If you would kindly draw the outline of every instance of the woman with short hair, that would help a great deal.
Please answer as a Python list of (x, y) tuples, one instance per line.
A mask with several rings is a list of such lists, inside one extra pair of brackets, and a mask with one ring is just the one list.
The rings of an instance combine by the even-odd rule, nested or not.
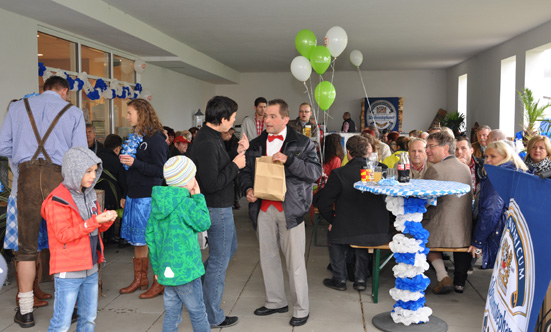
[(530, 171), (537, 175), (541, 174), (541, 173), (551, 169), (551, 144), (550, 139), (546, 136), (538, 135), (531, 138), (527, 146), (527, 154), (525, 160), (526, 165)]

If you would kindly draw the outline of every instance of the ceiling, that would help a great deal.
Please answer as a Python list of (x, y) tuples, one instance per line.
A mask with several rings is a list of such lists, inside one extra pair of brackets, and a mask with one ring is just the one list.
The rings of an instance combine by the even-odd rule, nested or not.
[(355, 70), (348, 59), (350, 52), (356, 49), (364, 54), (361, 70), (406, 70), (447, 68), (551, 20), (551, 0), (463, 0), (459, 1), (431, 0), (281, 0), (273, 1), (231, 0), (53, 0), (0, 0), (0, 8), (36, 19), (47, 24), (117, 48), (144, 58), (149, 62), (213, 83), (235, 83), (239, 81), (239, 73), (252, 72), (279, 72), (290, 71), (290, 63), (298, 54), (294, 45), (295, 35), (303, 29), (314, 31), (321, 46), (328, 28), (340, 25), (348, 34), (348, 46), (336, 62), (335, 70)]

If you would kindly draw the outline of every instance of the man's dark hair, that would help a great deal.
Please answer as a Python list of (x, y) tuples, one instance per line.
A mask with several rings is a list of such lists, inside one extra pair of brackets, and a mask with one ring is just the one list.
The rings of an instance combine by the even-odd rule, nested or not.
[(93, 124), (91, 123), (86, 123), (86, 129), (91, 128), (95, 131), (93, 132), (96, 132), (96, 130)]
[(214, 125), (220, 125), (223, 118), (224, 119), (228, 120), (231, 118), (232, 114), (237, 112), (238, 107), (237, 103), (233, 100), (227, 97), (221, 96), (216, 96), (208, 101), (206, 108), (205, 121)]
[(195, 127), (191, 127), (190, 129), (189, 127), (189, 132), (192, 134), (197, 133), (199, 130), (199, 128)]
[(289, 117), (289, 107), (287, 103), (284, 100), (280, 99), (273, 99), (268, 102), (268, 106), (279, 105), (279, 114), (280, 114), (282, 118)]
[(174, 129), (171, 129), (173, 128), (167, 126), (163, 126), (163, 129), (166, 130), (168, 135), (171, 136), (176, 136), (175, 133)]
[(452, 156), (455, 152), (455, 138), (449, 135), (448, 133), (444, 132), (437, 132), (432, 134), (427, 138), (427, 142), (431, 140), (435, 140), (439, 146), (443, 146), (447, 145), (449, 149), (449, 152)]
[(349, 138), (346, 143), (346, 148), (350, 154), (353, 158), (360, 157), (364, 157), (367, 155), (369, 142), (367, 138), (360, 136), (356, 135)]
[(115, 134), (111, 134), (107, 136), (104, 141), (104, 148), (107, 150), (113, 151), (115, 148), (123, 146), (122, 145), (123, 141), (121, 137)]
[(464, 136), (459, 136), (456, 138), (456, 142), (465, 141), (467, 141), (468, 144), (471, 145), (471, 143), (468, 137)]
[(70, 89), (69, 84), (67, 80), (59, 76), (50, 76), (45, 82), (43, 87), (44, 91), (51, 90), (57, 91), (67, 88), (65, 89)]
[(267, 102), (266, 98), (262, 97), (257, 97), (259, 98), (256, 98), (254, 102), (254, 106), (256, 107), (261, 103), (268, 104), (268, 100)]

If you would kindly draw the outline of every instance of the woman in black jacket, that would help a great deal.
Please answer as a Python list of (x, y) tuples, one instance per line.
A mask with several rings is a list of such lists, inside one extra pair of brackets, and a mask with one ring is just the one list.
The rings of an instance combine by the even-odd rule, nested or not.
[[(354, 136), (347, 140), (346, 147), (349, 161), (345, 166), (333, 170), (325, 187), (321, 192), (317, 207), (322, 217), (330, 223), (328, 237), (330, 258), (333, 274), (333, 278), (324, 279), (324, 285), (333, 289), (346, 290), (347, 270), (345, 260), (345, 252), (350, 249), (350, 244), (369, 246), (381, 245), (389, 242), (389, 213), (386, 209), (384, 196), (361, 192), (353, 187), (354, 182), (360, 181), (361, 168), (365, 166), (367, 158), (372, 151), (372, 147), (366, 138), (359, 136)], [(356, 260), (354, 290), (365, 290), (369, 258), (368, 249), (355, 249)], [(384, 169), (388, 168), (383, 164), (378, 163)]]
[[(148, 249), (145, 239), (145, 231), (151, 210), (151, 195), (153, 186), (160, 186), (163, 181), (163, 166), (167, 159), (168, 147), (161, 123), (160, 123), (153, 107), (146, 99), (136, 99), (128, 102), (128, 109), (127, 120), (134, 129), (134, 134), (143, 136), (143, 141), (138, 144), (135, 156), (120, 154), (120, 162), (128, 167), (127, 176), (127, 194), (121, 228), (121, 236), (134, 246), (134, 280), (129, 286), (120, 290), (120, 294), (132, 293), (139, 288), (143, 290), (148, 287), (149, 281), (147, 277), (148, 265)], [(146, 292), (140, 295), (140, 298), (151, 298), (162, 293), (164, 289), (155, 279), (150, 289)]]

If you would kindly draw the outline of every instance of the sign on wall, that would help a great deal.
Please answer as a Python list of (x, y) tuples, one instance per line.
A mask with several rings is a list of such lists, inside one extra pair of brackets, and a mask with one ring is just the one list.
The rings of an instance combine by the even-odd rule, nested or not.
[(383, 98), (363, 98), (362, 103), (361, 121), (362, 125), (361, 130), (370, 125), (375, 125), (381, 131), (385, 129), (389, 131), (401, 131), (402, 127), (403, 97), (385, 97)]

